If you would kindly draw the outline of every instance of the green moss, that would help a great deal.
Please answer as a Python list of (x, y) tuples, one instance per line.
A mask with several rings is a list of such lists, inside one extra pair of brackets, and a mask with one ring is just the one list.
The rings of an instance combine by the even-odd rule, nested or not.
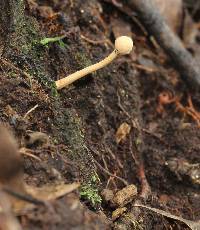
[(97, 174), (94, 174), (91, 178), (91, 179), (87, 184), (83, 184), (80, 189), (80, 195), (82, 199), (89, 201), (89, 202), (94, 208), (99, 206), (101, 204), (102, 200), (101, 196), (99, 195), (98, 188), (99, 178)]
[[(93, 193), (92, 197), (96, 197), (95, 195), (97, 186), (98, 177), (96, 174), (93, 162), (91, 153), (90, 153), (85, 145), (85, 140), (83, 126), (80, 118), (74, 109), (65, 109), (61, 107), (60, 101), (56, 98), (53, 104), (54, 105), (55, 119), (55, 124), (58, 129), (56, 134), (59, 143), (63, 143), (68, 146), (68, 151), (61, 153), (67, 155), (72, 162), (75, 162), (79, 169), (80, 177), (86, 187), (84, 187), (85, 195), (89, 192), (89, 196)], [(96, 187), (91, 187), (92, 183)]]
[(5, 57), (11, 60), (14, 64), (18, 65), (20, 62), (20, 68), (28, 73), (35, 78), (46, 87), (50, 89), (52, 88), (52, 82), (45, 64), (46, 60), (46, 50), (37, 44), (41, 40), (41, 36), (39, 28), (36, 19), (28, 16), (24, 13), (24, 9), (25, 9), (23, 0), (10, 0), (11, 4), (9, 6), (9, 12), (11, 20), (10, 25), (12, 33), (9, 34), (9, 38), (6, 51), (5, 53)]
[[(83, 150), (84, 142), (84, 137), (83, 130), (79, 127), (83, 126), (81, 124), (81, 120), (77, 114), (76, 115), (75, 111), (71, 110), (70, 109), (66, 110), (59, 108), (58, 109), (62, 111), (62, 115), (61, 117), (57, 117), (57, 120), (61, 129), (62, 135), (62, 139), (66, 141), (65, 142), (71, 145), (71, 149), (75, 150), (78, 155), (82, 153), (78, 153)], [(65, 125), (63, 124), (63, 120), (65, 121)], [(66, 128), (67, 126), (67, 130)]]
[(91, 175), (95, 175), (95, 168), (92, 160), (92, 156), (85, 145), (85, 141), (84, 132), (81, 120), (74, 109), (66, 109), (62, 107), (60, 100), (60, 98), (54, 98), (53, 106), (53, 110), (55, 114), (54, 116), (55, 118), (54, 123), (57, 128), (57, 129), (54, 133), (59, 143), (62, 143), (68, 146), (68, 150), (67, 151), (62, 153), (62, 154), (66, 154), (70, 159), (73, 162), (78, 166), (80, 173), (81, 180), (86, 184), (91, 181)]
[(50, 84), (51, 94), (52, 96), (58, 98), (59, 96), (56, 85), (57, 84), (53, 81), (51, 85)]

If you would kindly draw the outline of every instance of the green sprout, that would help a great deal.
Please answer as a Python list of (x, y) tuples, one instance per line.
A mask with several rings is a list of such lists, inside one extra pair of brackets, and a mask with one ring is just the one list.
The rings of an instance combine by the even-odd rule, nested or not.
[(98, 193), (98, 189), (94, 188), (90, 185), (84, 185), (81, 187), (80, 196), (83, 198), (87, 200), (94, 206), (99, 205), (97, 204), (101, 204), (102, 200), (102, 199)]
[(93, 175), (89, 182), (88, 183), (81, 186), (80, 193), (81, 198), (82, 198), (89, 201), (91, 205), (95, 207), (96, 206), (100, 205), (102, 201), (102, 199), (100, 195), (98, 193), (98, 187), (97, 189), (96, 184), (101, 180), (98, 177), (98, 175)]
[(61, 40), (67, 36), (64, 35), (62, 36), (53, 37), (49, 38), (45, 38), (41, 40), (40, 41), (39, 43), (44, 46), (48, 46), (49, 42), (50, 43), (58, 42), (60, 47), (64, 48), (65, 47), (65, 43)]

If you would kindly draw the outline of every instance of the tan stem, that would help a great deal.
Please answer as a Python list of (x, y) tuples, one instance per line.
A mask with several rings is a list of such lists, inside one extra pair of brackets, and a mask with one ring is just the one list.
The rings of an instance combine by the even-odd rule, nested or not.
[(101, 61), (97, 63), (85, 68), (70, 75), (62, 79), (56, 81), (56, 86), (58, 90), (63, 88), (63, 87), (67, 86), (77, 80), (85, 76), (86, 75), (91, 73), (97, 70), (102, 68), (107, 65), (111, 62), (117, 57), (118, 53), (119, 52), (115, 49), (110, 55)]

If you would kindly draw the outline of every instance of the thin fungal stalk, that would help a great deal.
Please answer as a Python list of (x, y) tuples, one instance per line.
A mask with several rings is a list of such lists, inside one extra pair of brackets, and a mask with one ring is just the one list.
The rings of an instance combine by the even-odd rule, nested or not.
[(131, 51), (133, 46), (133, 42), (132, 39), (126, 36), (122, 36), (118, 38), (117, 38), (115, 42), (115, 48), (113, 52), (107, 57), (101, 61), (97, 63), (87, 67), (72, 74), (62, 79), (56, 81), (56, 87), (58, 90), (63, 88), (67, 86), (77, 80), (95, 71), (104, 67), (112, 62), (118, 55), (122, 55), (129, 54)]
[(66, 86), (83, 77), (97, 70), (102, 68), (112, 62), (118, 55), (118, 51), (115, 49), (110, 55), (101, 61), (97, 63), (87, 67), (74, 73), (70, 75), (65, 78), (61, 79), (57, 81), (56, 82), (56, 86), (58, 90), (61, 89)]

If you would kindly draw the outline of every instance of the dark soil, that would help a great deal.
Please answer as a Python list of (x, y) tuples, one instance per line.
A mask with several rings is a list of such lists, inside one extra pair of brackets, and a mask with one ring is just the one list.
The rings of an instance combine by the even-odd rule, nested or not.
[[(36, 144), (26, 147), (31, 149), (31, 153), (43, 160), (41, 162), (29, 156), (24, 156), (24, 163), (25, 181), (32, 186), (40, 186), (62, 180), (67, 183), (82, 181), (85, 171), (81, 172), (78, 161), (74, 160), (72, 156), (76, 150), (81, 154), (81, 141), (83, 141), (86, 149), (99, 164), (109, 172), (122, 178), (130, 184), (136, 184), (140, 195), (141, 189), (141, 181), (138, 175), (138, 163), (143, 158), (146, 177), (151, 189), (151, 195), (144, 201), (145, 205), (161, 209), (178, 216), (194, 221), (200, 219), (200, 181), (191, 179), (191, 172), (182, 172), (179, 166), (171, 169), (169, 165), (170, 160), (176, 158), (178, 162), (184, 160), (191, 164), (200, 163), (200, 130), (196, 122), (178, 109), (175, 103), (165, 104), (162, 112), (158, 110), (160, 93), (169, 92), (170, 96), (182, 95), (181, 103), (186, 106), (189, 93), (170, 62), (159, 48), (155, 48), (151, 42), (126, 14), (121, 13), (114, 5), (103, 1), (90, 0), (86, 1), (28, 0), (26, 6), (26, 13), (37, 20), (42, 37), (54, 37), (64, 35), (64, 47), (56, 43), (49, 43), (47, 47), (40, 47), (48, 56), (44, 63), (51, 71), (51, 80), (56, 80), (99, 60), (100, 60), (112, 51), (111, 45), (114, 41), (116, 26), (111, 26), (114, 20), (122, 21), (129, 27), (135, 42), (135, 54), (119, 58), (111, 65), (75, 83), (71, 86), (59, 92), (60, 95), (55, 97), (45, 88), (43, 83), (35, 77), (31, 86), (28, 78), (8, 64), (0, 62), (0, 114), (1, 122), (11, 125), (21, 148), (24, 147), (24, 139), (30, 131), (39, 131), (47, 134), (50, 144)], [(113, 225), (111, 218), (113, 207), (103, 201), (101, 205), (93, 205), (87, 201), (82, 199), (80, 204), (78, 191), (51, 202), (53, 210), (38, 207), (19, 218), (24, 229), (111, 229)], [(129, 229), (188, 229), (186, 225), (141, 208), (139, 217), (140, 225)], [(85, 138), (78, 143), (79, 139), (71, 130), (66, 130), (64, 126), (59, 131), (58, 120), (58, 112), (60, 108), (69, 115), (73, 114), (72, 122), (78, 123)], [(123, 182), (111, 176), (96, 165), (100, 180), (99, 193), (106, 188), (116, 191), (124, 187)], [(117, 144), (115, 136), (117, 130), (124, 121), (131, 126), (131, 131), (124, 141)], [(191, 95), (196, 111), (200, 109), (199, 100)], [(24, 115), (36, 105), (39, 106), (24, 119)], [(72, 149), (69, 143), (70, 134), (76, 148)], [(55, 106), (56, 101), (62, 101), (62, 108)], [(94, 170), (88, 157), (85, 163)], [(147, 66), (143, 70), (135, 63)], [(157, 69), (151, 73), (150, 68)], [(109, 41), (101, 42), (109, 37)], [(136, 200), (141, 199), (139, 194)], [(137, 156), (142, 153), (142, 157)]]

